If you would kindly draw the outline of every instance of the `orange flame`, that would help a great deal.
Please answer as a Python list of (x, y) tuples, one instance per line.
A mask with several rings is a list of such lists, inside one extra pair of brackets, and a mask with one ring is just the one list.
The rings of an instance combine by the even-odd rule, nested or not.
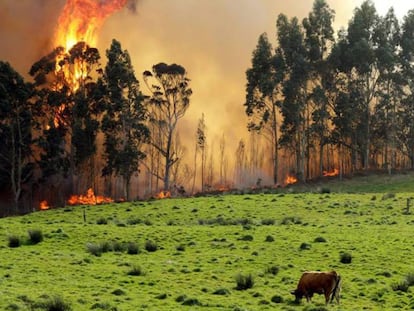
[(335, 176), (339, 175), (339, 170), (335, 168), (334, 169), (333, 171), (323, 171), (323, 176), (327, 177), (330, 176)]
[(295, 176), (289, 175), (288, 175), (285, 180), (285, 184), (287, 185), (296, 183), (297, 182), (297, 178)]
[(170, 191), (161, 191), (161, 192), (157, 194), (156, 198), (160, 199), (171, 198), (171, 194)]
[(96, 46), (98, 32), (107, 17), (124, 7), (128, 0), (67, 0), (65, 5), (58, 20), (58, 28), (55, 35), (55, 45), (64, 47), (67, 51), (79, 41), (83, 41), (92, 46)]
[(50, 208), (48, 202), (45, 200), (44, 200), (40, 202), (39, 207), (40, 210), (46, 210)]
[(101, 196), (95, 196), (94, 192), (92, 188), (88, 188), (86, 195), (72, 195), (67, 201), (69, 205), (92, 205), (115, 202), (112, 198)]

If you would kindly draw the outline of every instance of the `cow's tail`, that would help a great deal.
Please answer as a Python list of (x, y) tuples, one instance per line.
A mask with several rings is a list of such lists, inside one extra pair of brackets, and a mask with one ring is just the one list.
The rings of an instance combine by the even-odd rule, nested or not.
[(333, 301), (335, 297), (339, 305), (339, 295), (341, 284), (341, 277), (338, 273), (336, 280), (335, 286), (332, 292), (331, 299), (331, 304)]

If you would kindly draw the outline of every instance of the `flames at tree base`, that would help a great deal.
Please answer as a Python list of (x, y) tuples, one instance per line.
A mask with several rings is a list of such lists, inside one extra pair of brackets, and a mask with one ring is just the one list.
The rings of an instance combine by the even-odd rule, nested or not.
[(114, 202), (113, 198), (101, 196), (95, 196), (94, 192), (92, 188), (88, 188), (86, 195), (73, 195), (68, 199), (67, 203), (70, 205), (94, 205)]

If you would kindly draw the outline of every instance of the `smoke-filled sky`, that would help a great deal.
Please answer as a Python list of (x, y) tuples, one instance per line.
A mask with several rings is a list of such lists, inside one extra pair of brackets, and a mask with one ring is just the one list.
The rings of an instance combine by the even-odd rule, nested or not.
[[(187, 69), (193, 91), (190, 108), (181, 123), (181, 132), (195, 137), (197, 121), (204, 112), (208, 130), (207, 139), (211, 141), (225, 133), (229, 148), (236, 145), (241, 138), (246, 136), (246, 118), (244, 114), (243, 104), (245, 95), (245, 71), (250, 66), (251, 56), (260, 34), (266, 32), (274, 45), (276, 30), (275, 25), (278, 14), (283, 13), (290, 17), (297, 16), (301, 21), (311, 10), (314, 0), (139, 0), (135, 13), (127, 9), (114, 13), (106, 22), (101, 31), (98, 41), (98, 47), (104, 62), (105, 51), (110, 45), (112, 38), (116, 38), (130, 53), (138, 79), (142, 81), (141, 75), (144, 70), (150, 70), (153, 65), (159, 62), (178, 63)], [(31, 65), (41, 57), (52, 50), (53, 35), (59, 14), (65, 2), (64, 0), (0, 0), (0, 60), (7, 61), (21, 74), (26, 77)], [(345, 27), (352, 16), (354, 8), (361, 4), (363, 0), (327, 0), (328, 4), (336, 11), (335, 28)], [(400, 20), (411, 6), (407, 0), (375, 0), (375, 4), (381, 16), (393, 5)], [(142, 91), (146, 92), (142, 82)]]

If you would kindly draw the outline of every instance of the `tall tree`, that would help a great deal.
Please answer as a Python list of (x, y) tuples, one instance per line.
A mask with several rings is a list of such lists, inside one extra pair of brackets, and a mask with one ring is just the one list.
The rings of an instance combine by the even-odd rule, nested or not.
[[(96, 105), (102, 96), (97, 92), (96, 75), (100, 74), (99, 53), (97, 49), (90, 47), (84, 42), (79, 42), (66, 52), (60, 46), (35, 63), (31, 68), (30, 73), (34, 78), (37, 91), (38, 104), (43, 106), (45, 112), (45, 120), (47, 124), (44, 128), (46, 138), (41, 143), (47, 146), (48, 152), (54, 152), (55, 148), (60, 149), (65, 148), (64, 152), (53, 153), (48, 161), (45, 157), (43, 162), (44, 166), (51, 168), (50, 173), (54, 173), (54, 169), (66, 170), (66, 166), (58, 163), (70, 162), (69, 174), (72, 179), (72, 186), (79, 188), (82, 182), (82, 188), (87, 188), (93, 186), (95, 177), (94, 166), (94, 158), (96, 151), (96, 137), (99, 125), (99, 111)], [(72, 191), (82, 192), (87, 189), (72, 189)]]
[[(319, 147), (319, 175), (322, 175), (324, 168), (324, 148), (330, 141), (329, 137), (330, 133), (332, 113), (332, 103), (335, 93), (333, 85), (334, 75), (331, 67), (328, 61), (328, 57), (334, 42), (334, 32), (332, 23), (334, 19), (335, 13), (324, 0), (314, 0), (313, 9), (303, 21), (303, 26), (305, 30), (305, 44), (307, 51), (307, 57), (309, 62), (310, 76), (310, 96), (311, 109), (308, 108), (307, 122), (312, 124), (307, 125), (309, 142), (312, 136)], [(310, 156), (308, 156), (308, 163), (307, 167), (308, 171), (307, 177), (309, 178)], [(310, 155), (310, 149), (311, 143), (307, 143), (308, 149), (307, 153)]]
[(401, 34), (401, 47), (400, 60), (404, 86), (404, 95), (398, 115), (400, 122), (400, 128), (398, 131), (398, 137), (402, 147), (402, 152), (409, 158), (411, 169), (414, 168), (414, 121), (413, 123), (414, 115), (414, 66), (413, 62), (414, 56), (414, 10), (410, 10), (404, 18)]
[(272, 51), (272, 47), (267, 37), (266, 32), (259, 37), (256, 48), (253, 52), (252, 61), (252, 67), (246, 71), (246, 76), (247, 82), (246, 89), (245, 112), (249, 118), (248, 131), (255, 131), (263, 134), (271, 144), (272, 153), (271, 157), (273, 161), (273, 180), (274, 184), (278, 184), (278, 120), (277, 95), (280, 91), (280, 84), (282, 77), (283, 68), (279, 68), (283, 63), (278, 62)]
[(308, 143), (306, 134), (307, 130), (307, 105), (308, 95), (307, 83), (309, 75), (309, 66), (304, 39), (304, 34), (297, 18), (293, 18), (289, 21), (285, 15), (279, 14), (277, 21), (278, 47), (276, 51), (276, 57), (284, 64), (282, 88), (283, 97), (280, 101), (280, 106), (283, 117), (283, 122), (281, 126), (281, 134), (280, 141), (282, 145), (290, 149), (294, 152), (296, 160), (296, 175), (299, 180), (305, 180), (305, 168), (306, 152)]
[(149, 137), (149, 130), (145, 123), (147, 116), (146, 108), (143, 104), (144, 98), (139, 89), (139, 83), (135, 76), (128, 51), (122, 50), (120, 42), (113, 40), (111, 46), (106, 52), (108, 60), (104, 71), (103, 82), (105, 96), (102, 102), (103, 115), (102, 122), (102, 130), (105, 136), (104, 149), (105, 165), (102, 172), (104, 176), (115, 174), (122, 176), (124, 183), (124, 196), (128, 201), (130, 198), (130, 181), (133, 174), (139, 171), (140, 162), (145, 158), (145, 154), (142, 149), (144, 143), (148, 141)]
[(373, 108), (373, 100), (376, 94), (378, 87), (379, 75), (378, 64), (375, 51), (376, 47), (374, 40), (374, 36), (375, 30), (378, 24), (378, 16), (374, 4), (369, 0), (363, 2), (361, 6), (355, 9), (353, 17), (348, 26), (348, 41), (349, 47), (348, 54), (352, 62), (353, 74), (352, 78), (360, 91), (362, 96), (361, 109), (362, 107), (361, 126), (361, 130), (359, 133), (361, 140), (361, 156), (364, 169), (369, 169), (371, 129), (372, 123), (371, 117)]
[(32, 143), (32, 130), (33, 122), (32, 111), (29, 99), (31, 96), (31, 87), (7, 62), (0, 62), (0, 139), (1, 143), (0, 154), (0, 188), (11, 190), (13, 195), (15, 212), (18, 211), (20, 200), (22, 196), (24, 187), (32, 178), (33, 172)]
[(178, 122), (185, 114), (190, 104), (190, 97), (192, 93), (186, 71), (182, 66), (175, 64), (168, 65), (164, 63), (158, 63), (152, 67), (152, 72), (146, 70), (143, 74), (144, 80), (151, 94), (149, 99), (150, 107), (150, 120), (156, 127), (161, 139), (152, 139), (151, 142), (164, 159), (164, 168), (163, 172), (153, 172), (157, 175), (156, 177), (162, 179), (164, 184), (164, 190), (169, 190), (170, 186), (170, 175), (172, 166), (179, 160), (175, 151), (173, 141)]

